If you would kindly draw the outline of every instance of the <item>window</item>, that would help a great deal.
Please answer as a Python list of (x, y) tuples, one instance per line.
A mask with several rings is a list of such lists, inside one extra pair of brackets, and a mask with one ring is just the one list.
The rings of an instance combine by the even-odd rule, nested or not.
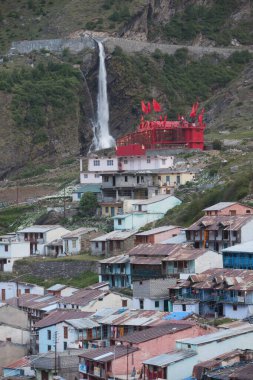
[(249, 214), (252, 212), (248, 209), (247, 211), (246, 209), (246, 213)]
[(182, 311), (186, 311), (186, 305), (184, 303), (182, 306)]
[(161, 181), (161, 176), (158, 176), (158, 180)]
[(68, 327), (66, 326), (63, 327), (64, 333), (64, 339), (68, 339)]
[(233, 306), (233, 311), (237, 311), (237, 305), (235, 303)]
[(107, 160), (107, 166), (113, 166), (113, 160)]
[(147, 157), (147, 163), (150, 163), (151, 161), (150, 157)]
[(118, 219), (118, 225), (122, 225), (122, 220), (120, 219)]
[(123, 164), (128, 164), (128, 160), (126, 159), (125, 158), (123, 162), (125, 163)]
[(95, 242), (95, 247), (98, 248), (99, 247), (99, 243), (97, 242)]
[(47, 339), (50, 340), (51, 340), (51, 335), (52, 337), (51, 330), (47, 330)]
[(96, 173), (95, 176), (95, 178), (99, 178), (100, 176), (100, 174)]
[(75, 307), (74, 303), (73, 305), (72, 303), (72, 309), (76, 308)]
[(88, 174), (83, 174), (83, 178), (88, 178)]
[(177, 184), (181, 184), (179, 183), (181, 182), (180, 175), (177, 175), (177, 181), (176, 179)]
[(127, 307), (127, 300), (126, 299), (122, 299), (122, 307)]
[(103, 182), (109, 182), (109, 177), (108, 176), (104, 176), (103, 178)]
[(140, 309), (144, 309), (144, 303), (143, 299), (140, 299), (139, 301), (140, 305)]
[(109, 211), (109, 207), (105, 207), (105, 212), (108, 213)]
[(77, 244), (76, 240), (72, 240), (72, 248), (76, 248), (76, 242)]
[(8, 252), (8, 245), (5, 245), (5, 252)]
[(48, 345), (48, 351), (51, 351), (51, 345)]
[(120, 249), (121, 247), (121, 241), (117, 240), (116, 243), (116, 249)]
[(155, 301), (155, 308), (158, 308), (159, 306), (159, 301)]
[(64, 351), (67, 350), (67, 342), (63, 342), (63, 349)]
[(170, 176), (166, 176), (166, 182), (169, 183), (170, 183)]
[(162, 160), (162, 165), (165, 165), (166, 163), (166, 159), (162, 159), (161, 162)]
[(125, 176), (124, 180), (126, 181), (124, 182), (128, 182), (128, 176)]
[(25, 294), (30, 294), (30, 289), (28, 288), (25, 289)]
[(94, 160), (93, 163), (94, 166), (100, 166), (100, 160)]

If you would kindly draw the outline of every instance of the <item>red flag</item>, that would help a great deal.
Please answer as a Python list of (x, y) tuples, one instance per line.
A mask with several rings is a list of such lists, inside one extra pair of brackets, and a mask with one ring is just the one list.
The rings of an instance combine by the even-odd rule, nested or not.
[(144, 102), (145, 101), (141, 101), (141, 106), (143, 114), (144, 113), (148, 113), (148, 109)]
[(151, 111), (151, 106), (150, 102), (148, 102), (147, 107), (147, 113), (150, 113)]
[(199, 104), (198, 102), (197, 102), (193, 104), (192, 109), (190, 115), (191, 118), (195, 118), (196, 116)]
[(155, 112), (161, 112), (161, 107), (159, 103), (154, 99), (153, 100), (153, 108)]
[(198, 116), (198, 123), (201, 124), (203, 123), (204, 109), (205, 108), (203, 108)]

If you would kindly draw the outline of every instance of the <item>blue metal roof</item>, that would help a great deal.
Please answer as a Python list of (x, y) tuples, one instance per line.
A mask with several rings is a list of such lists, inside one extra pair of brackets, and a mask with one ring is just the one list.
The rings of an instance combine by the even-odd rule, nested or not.
[(97, 193), (101, 192), (101, 185), (99, 184), (81, 184), (76, 187), (76, 189), (72, 192), (75, 193), (83, 193), (90, 192)]

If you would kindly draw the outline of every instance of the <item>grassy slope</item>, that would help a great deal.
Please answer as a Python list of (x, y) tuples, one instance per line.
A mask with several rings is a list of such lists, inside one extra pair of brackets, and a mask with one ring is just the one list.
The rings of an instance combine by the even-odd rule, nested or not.
[(0, 27), (0, 51), (7, 49), (13, 40), (25, 40), (49, 38), (56, 38), (61, 36), (65, 36), (79, 29), (95, 29), (99, 31), (109, 31), (113, 32), (118, 29), (141, 7), (147, 2), (143, 0), (70, 0), (1, 0)]

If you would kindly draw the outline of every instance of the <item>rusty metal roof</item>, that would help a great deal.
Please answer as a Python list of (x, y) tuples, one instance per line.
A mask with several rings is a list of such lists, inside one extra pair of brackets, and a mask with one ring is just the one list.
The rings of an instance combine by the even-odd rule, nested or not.
[(90, 350), (81, 355), (79, 355), (80, 357), (98, 362), (106, 362), (114, 360), (123, 356), (125, 356), (134, 352), (138, 350), (137, 348), (133, 347), (128, 347), (121, 345), (117, 346), (116, 344), (116, 346), (112, 346)]
[(161, 265), (162, 260), (161, 257), (132, 257), (130, 261), (132, 265)]
[(252, 215), (245, 216), (247, 215), (236, 215), (234, 216), (205, 216), (201, 218), (190, 226), (185, 229), (187, 231), (197, 231), (204, 228), (205, 229), (210, 231), (214, 231), (219, 230), (222, 226), (224, 230), (228, 230), (237, 231), (241, 229), (244, 225), (253, 219)]
[(157, 234), (168, 231), (178, 228), (179, 228), (178, 226), (170, 225), (168, 226), (163, 226), (151, 229), (150, 230), (141, 232), (136, 234), (136, 236), (147, 236)]
[(86, 318), (92, 315), (92, 313), (79, 311), (77, 310), (63, 310), (59, 309), (57, 310), (52, 312), (41, 320), (36, 323), (34, 327), (37, 328), (42, 328), (54, 325), (55, 324), (68, 320), (82, 318)]
[(128, 252), (129, 256), (146, 256), (144, 257), (151, 256), (166, 256), (174, 249), (176, 245), (171, 244), (165, 245), (167, 244), (139, 244), (133, 248), (129, 251)]
[(199, 257), (203, 255), (206, 252), (210, 251), (210, 249), (202, 248), (197, 249), (189, 245), (185, 246), (179, 245), (174, 248), (174, 250), (169, 254), (170, 255), (162, 260), (165, 261), (187, 261), (194, 260)]
[(109, 257), (109, 258), (102, 260), (99, 261), (99, 263), (104, 264), (121, 264), (130, 262), (130, 259), (128, 255), (119, 255), (117, 256)]

